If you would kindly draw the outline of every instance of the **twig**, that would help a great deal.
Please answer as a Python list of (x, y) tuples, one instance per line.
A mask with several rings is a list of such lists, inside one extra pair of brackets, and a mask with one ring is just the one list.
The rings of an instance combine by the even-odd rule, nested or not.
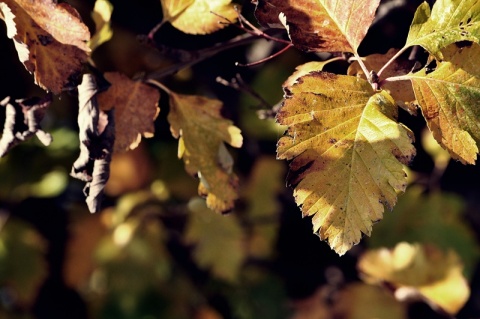
[(220, 77), (217, 77), (216, 80), (219, 83), (225, 86), (230, 87), (237, 90), (248, 94), (257, 100), (263, 105), (265, 109), (269, 109), (272, 107), (259, 93), (254, 90), (247, 84), (244, 81), (240, 74), (237, 73), (235, 77), (229, 81), (226, 80)]

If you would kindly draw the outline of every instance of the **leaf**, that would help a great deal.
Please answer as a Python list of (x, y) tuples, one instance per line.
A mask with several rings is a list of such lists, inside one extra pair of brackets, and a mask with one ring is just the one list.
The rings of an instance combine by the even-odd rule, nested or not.
[(232, 209), (235, 201), (238, 197), (237, 191), (238, 183), (238, 178), (232, 171), (232, 159), (225, 147), (224, 141), (234, 147), (241, 147), (243, 140), (240, 130), (229, 121), (223, 118), (220, 113), (222, 105), (220, 101), (199, 96), (181, 95), (170, 92), (170, 111), (168, 118), (172, 134), (175, 138), (179, 138), (178, 157), (183, 158), (187, 172), (192, 175), (196, 175), (200, 178), (199, 193), (207, 196), (207, 206), (211, 209), (218, 212), (225, 212)]
[(433, 6), (431, 11), (428, 2), (424, 2), (418, 7), (411, 25), (405, 47), (416, 45), (420, 45), (441, 60), (442, 56), (441, 49), (455, 42), (466, 41), (480, 42), (480, 0), (437, 0)]
[(110, 21), (113, 10), (113, 5), (107, 0), (96, 0), (92, 14), (92, 18), (95, 24), (95, 32), (89, 42), (89, 46), (92, 51), (94, 50), (102, 44), (110, 40), (113, 34), (113, 30), (111, 29), (111, 25)]
[(288, 87), (291, 86), (296, 83), (299, 78), (312, 72), (315, 72), (322, 71), (325, 66), (329, 63), (337, 60), (341, 60), (343, 58), (338, 57), (323, 61), (313, 61), (300, 65), (295, 68), (295, 72), (289, 76), (285, 82), (283, 84), (284, 87)]
[[(388, 82), (381, 88), (387, 90), (399, 106), (404, 108), (411, 114), (416, 114), (415, 97), (411, 83), (407, 81), (394, 81)], [(400, 50), (396, 49), (391, 49), (385, 54), (373, 54), (365, 57), (363, 61), (368, 70), (371, 70), (377, 72)], [(404, 75), (410, 72), (413, 66), (413, 61), (403, 60), (396, 59), (391, 65), (382, 72), (382, 79), (388, 78), (390, 77)], [(356, 61), (348, 67), (347, 75), (358, 76), (364, 79), (367, 79), (359, 63)]]
[(358, 265), (359, 270), (365, 275), (364, 281), (375, 283), (388, 282), (394, 289), (405, 288), (411, 288), (416, 290), (428, 300), (436, 304), (452, 315), (458, 312), (469, 298), (470, 290), (467, 282), (462, 274), (462, 266), (456, 253), (449, 251), (445, 253), (432, 245), (408, 244), (403, 242), (396, 245), (392, 251), (385, 248), (367, 251), (360, 259)]
[(351, 76), (335, 75), (324, 72), (314, 72), (299, 79), (299, 83), (285, 89), (287, 97), (281, 110), (277, 116), (278, 123), (289, 126), (286, 135), (279, 140), (277, 147), (277, 158), (291, 160), (289, 181), (295, 187), (294, 194), (297, 204), (302, 206), (303, 216), (313, 216), (313, 230), (339, 254), (343, 254), (359, 241), (362, 233), (370, 235), (372, 223), (381, 219), (385, 205), (390, 208), (396, 204), (397, 192), (405, 191), (407, 179), (402, 164), (408, 164), (415, 156), (415, 150), (411, 143), (414, 136), (407, 128), (395, 121), (397, 110), (392, 98), (384, 91), (375, 94), (368, 82)]
[[(375, 12), (379, 4), (380, 0), (292, 0), (288, 1), (282, 0), (258, 0), (255, 15), (260, 23), (272, 27), (286, 27), (293, 44), (301, 50), (310, 51), (339, 51), (356, 53), (359, 45), (365, 36), (374, 18)], [(286, 23), (280, 23), (279, 17), (281, 13), (285, 15)]]
[(377, 225), (375, 231), (367, 242), (370, 248), (393, 247), (401, 241), (433, 244), (443, 249), (451, 249), (458, 253), (465, 265), (465, 274), (471, 274), (480, 256), (474, 233), (464, 216), (465, 204), (461, 197), (451, 193), (435, 191), (425, 194), (425, 189), (417, 185), (411, 185), (400, 198), (392, 213), (385, 214), (383, 221)]
[(389, 291), (376, 286), (359, 283), (353, 283), (348, 285), (338, 293), (333, 308), (334, 318), (352, 319), (361, 318), (390, 319), (408, 319), (407, 308), (404, 304), (399, 302), (393, 297)]
[(223, 216), (215, 213), (206, 207), (205, 202), (199, 198), (193, 198), (188, 205), (190, 212), (189, 217), (184, 236), (186, 243), (190, 245), (195, 245), (194, 257), (200, 267), (205, 268), (209, 268), (216, 277), (233, 282), (238, 280), (239, 272), (245, 258), (245, 254), (243, 232), (239, 222), (233, 214)]
[(141, 141), (142, 136), (148, 138), (152, 137), (154, 133), (154, 121), (159, 114), (158, 102), (160, 98), (159, 91), (139, 81), (134, 81), (122, 74), (115, 72), (108, 72), (103, 75), (111, 84), (107, 91), (101, 92), (98, 96), (98, 101), (100, 109), (104, 111), (115, 109), (115, 139), (114, 152), (120, 152), (135, 149)]
[(46, 90), (58, 94), (64, 89), (76, 84), (71, 83), (82, 69), (82, 63), (86, 62), (88, 54), (90, 50), (87, 45), (90, 35), (88, 28), (84, 25), (75, 9), (64, 3), (58, 5), (50, 0), (29, 1), (25, 0), (5, 0), (0, 3), (0, 8), (7, 26), (7, 36), (13, 40), (21, 62), (25, 65), (26, 69), (34, 75), (35, 83)]
[(83, 74), (82, 83), (77, 87), (79, 97), (78, 101), (79, 107), (78, 117), (80, 148), (80, 155), (72, 165), (71, 176), (85, 182), (84, 192), (86, 196), (86, 202), (91, 213), (97, 212), (100, 208), (103, 195), (103, 190), (109, 177), (109, 165), (111, 160), (113, 145), (115, 138), (114, 133), (115, 127), (113, 110), (105, 112), (98, 109), (97, 96), (99, 89), (95, 77), (91, 74)]
[(228, 25), (220, 22), (226, 22), (225, 18), (232, 22), (236, 20), (238, 14), (230, 0), (209, 0), (177, 1), (172, 0), (168, 1), (162, 0), (162, 5), (165, 14), (165, 7), (170, 8), (167, 12), (168, 19), (174, 27), (188, 34), (207, 34), (212, 33)]
[(44, 256), (47, 249), (47, 244), (43, 237), (31, 226), (15, 218), (7, 218), (3, 213), (1, 217), (0, 246), (0, 283), (4, 289), (10, 288), (12, 294), (16, 300), (18, 306), (22, 305), (26, 308), (33, 305), (36, 297), (41, 286), (48, 274), (48, 266)]
[(163, 21), (170, 21), (174, 19), (175, 18), (187, 8), (192, 5), (195, 1), (196, 0), (160, 0), (162, 6), (163, 16)]
[(464, 163), (474, 164), (477, 157), (478, 149), (477, 143), (480, 139), (480, 127), (479, 122), (480, 110), (476, 105), (480, 98), (480, 64), (477, 58), (480, 53), (480, 47), (477, 43), (467, 47), (459, 48), (454, 44), (442, 51), (445, 59), (443, 62), (437, 62), (437, 68), (432, 72), (427, 74), (427, 70), (423, 69), (407, 76), (412, 82), (416, 97), (428, 126), (437, 142), (450, 152), (451, 157)]
[(257, 258), (267, 258), (273, 253), (274, 243), (277, 237), (279, 228), (279, 216), (281, 209), (277, 196), (284, 187), (283, 183), (284, 169), (283, 163), (269, 157), (261, 157), (256, 161), (251, 173), (250, 179), (243, 195), (247, 203), (247, 210), (245, 214), (248, 220), (252, 225), (248, 244), (250, 256)]

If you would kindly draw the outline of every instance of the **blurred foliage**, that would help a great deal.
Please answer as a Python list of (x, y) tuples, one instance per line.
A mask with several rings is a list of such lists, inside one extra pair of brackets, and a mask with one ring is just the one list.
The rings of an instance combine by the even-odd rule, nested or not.
[[(285, 185), (286, 164), (275, 160), (275, 141), (284, 131), (272, 118), (260, 119), (257, 111), (267, 111), (282, 100), (281, 85), (300, 63), (321, 57), (292, 50), (259, 67), (235, 68), (235, 63), (270, 55), (273, 46), (255, 43), (219, 54), (167, 79), (169, 87), (180, 93), (201, 93), (224, 101), (224, 112), (243, 132), (246, 141), (240, 150), (229, 149), (235, 161), (234, 171), (239, 176), (241, 192), (234, 211), (225, 216), (213, 214), (197, 196), (197, 181), (186, 173), (182, 161), (177, 158), (177, 143), (171, 136), (166, 118), (169, 103), (162, 97), (155, 138), (144, 141), (135, 150), (115, 155), (112, 160), (110, 179), (106, 187), (105, 208), (98, 214), (90, 216), (83, 204), (82, 186), (68, 177), (71, 165), (78, 153), (75, 93), (64, 93), (50, 108), (43, 127), (53, 135), (53, 142), (47, 149), (34, 140), (22, 144), (0, 160), (0, 221), (0, 318), (57, 318), (52, 309), (60, 308), (65, 300), (78, 300), (73, 305), (67, 302), (61, 318), (77, 318), (85, 307), (87, 318), (152, 319), (290, 318), (294, 319), (353, 318), (449, 318), (427, 305), (428, 312), (415, 313), (409, 310), (415, 302), (426, 302), (420, 298), (398, 301), (389, 286), (363, 283), (357, 270), (351, 266), (373, 249), (394, 247), (401, 242), (433, 245), (443, 254), (453, 250), (464, 267), (464, 275), (470, 280), (471, 298), (458, 318), (474, 317), (480, 313), (478, 263), (479, 210), (480, 168), (471, 168), (465, 173), (432, 145), (418, 146), (419, 153), (412, 171), (412, 184), (392, 212), (386, 212), (383, 220), (374, 226), (372, 237), (365, 240), (346, 256), (340, 258), (330, 253), (330, 249), (307, 231), (311, 224), (301, 221), (301, 215)], [(92, 57), (99, 69), (121, 71), (131, 76), (170, 66), (176, 63), (172, 57), (139, 41), (137, 36), (147, 34), (162, 18), (160, 1), (139, 0), (134, 4), (111, 0), (114, 9), (111, 18), (113, 34), (111, 40), (98, 46)], [(3, 35), (0, 39), (1, 73), (10, 81), (0, 86), (0, 93), (18, 98), (39, 93), (17, 58), (12, 42)], [(154, 40), (171, 47), (196, 50), (227, 40), (239, 33), (233, 26), (212, 35), (190, 37), (165, 24)], [(250, 95), (216, 83), (217, 75), (229, 80), (238, 73), (252, 91), (259, 92), (266, 105)], [(400, 26), (384, 19), (376, 24), (366, 41), (375, 44), (377, 33), (398, 34)], [(96, 3), (92, 1), (71, 1), (94, 31), (96, 18), (89, 17)], [(406, 5), (391, 13), (411, 16), (418, 1), (406, 1)], [(319, 284), (316, 291), (308, 290), (301, 278)], [(445, 176), (456, 176), (448, 183), (456, 192), (444, 191)], [(415, 117), (409, 127), (424, 128), (424, 123)], [(253, 9), (249, 1), (243, 2), (246, 15)], [(326, 67), (343, 68), (339, 62)], [(287, 285), (287, 275), (294, 284)]]

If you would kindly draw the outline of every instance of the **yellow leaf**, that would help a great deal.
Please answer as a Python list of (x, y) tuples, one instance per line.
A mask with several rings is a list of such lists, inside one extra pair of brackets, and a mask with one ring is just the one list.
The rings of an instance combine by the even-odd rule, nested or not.
[[(175, 16), (170, 17), (169, 20), (174, 27), (188, 34), (208, 34), (216, 31), (226, 26), (226, 24), (219, 22), (226, 22), (225, 18), (233, 22), (237, 17), (237, 12), (230, 0), (194, 0), (191, 4), (186, 6), (185, 10), (182, 10), (186, 3), (191, 2), (180, 1), (178, 6), (170, 6), (176, 8), (170, 14), (177, 12)], [(173, 1), (166, 1), (170, 3)]]
[[(411, 83), (407, 81), (394, 81), (392, 82), (388, 82), (381, 88), (388, 91), (400, 107), (405, 108), (410, 114), (416, 114), (415, 97)], [(371, 70), (377, 72), (400, 50), (396, 49), (391, 49), (385, 54), (373, 54), (366, 57), (363, 61), (368, 70)], [(412, 61), (396, 59), (389, 67), (382, 72), (382, 79), (388, 78), (394, 76), (404, 75), (410, 72), (413, 66)], [(354, 76), (359, 76), (365, 79), (367, 78), (359, 64), (356, 60), (348, 69), (347, 74)]]
[(132, 80), (122, 74), (114, 72), (104, 73), (105, 78), (112, 84), (108, 90), (97, 95), (98, 103), (101, 110), (108, 111), (115, 108), (115, 141), (114, 148), (115, 152), (127, 151), (135, 148), (139, 145), (142, 136), (148, 138), (153, 136), (154, 132), (154, 121), (159, 114), (158, 102), (160, 95), (157, 90), (141, 82)]
[(400, 243), (391, 251), (385, 248), (367, 251), (359, 260), (358, 267), (365, 276), (367, 282), (375, 283), (388, 282), (397, 289), (406, 287), (413, 288), (430, 301), (436, 304), (452, 315), (458, 312), (468, 300), (470, 292), (468, 284), (462, 274), (462, 266), (456, 253), (452, 251), (444, 252), (432, 245), (427, 245)]
[(287, 78), (287, 79), (283, 84), (284, 87), (288, 87), (291, 86), (296, 83), (299, 78), (303, 76), (309, 74), (307, 73), (322, 71), (326, 64), (327, 64), (334, 61), (340, 60), (343, 58), (338, 57), (323, 61), (313, 61), (300, 65), (295, 68), (295, 72)]
[(286, 135), (279, 140), (277, 147), (277, 158), (291, 160), (289, 181), (295, 187), (294, 194), (297, 204), (302, 206), (303, 216), (313, 216), (313, 228), (338, 254), (343, 254), (361, 239), (361, 234), (370, 234), (373, 222), (381, 220), (385, 205), (391, 208), (396, 204), (397, 192), (405, 191), (407, 180), (402, 164), (407, 164), (414, 158), (415, 150), (412, 145), (413, 135), (408, 129), (395, 121), (397, 109), (391, 97), (384, 91), (375, 94), (368, 82), (351, 76), (336, 75), (324, 72), (314, 72), (300, 78), (298, 84), (285, 88), (287, 96), (283, 107), (277, 115), (278, 123), (289, 126)]
[[(258, 0), (255, 14), (260, 23), (275, 27), (286, 27), (294, 45), (300, 49), (308, 51), (339, 51), (356, 53), (357, 49), (367, 32), (374, 18), (375, 12), (379, 4), (380, 0), (292, 0), (288, 1), (282, 0)], [(279, 17), (281, 13), (287, 19), (281, 23)]]
[(163, 13), (163, 21), (170, 21), (175, 18), (187, 8), (194, 3), (195, 0), (161, 0), (162, 9)]
[(110, 23), (112, 13), (113, 9), (113, 5), (107, 0), (96, 0), (92, 14), (92, 18), (94, 21), (96, 30), (94, 34), (89, 42), (89, 46), (92, 51), (105, 42), (109, 41), (113, 34)]
[(238, 279), (239, 272), (245, 258), (245, 253), (243, 237), (243, 232), (239, 222), (233, 214), (223, 216), (215, 213), (206, 207), (205, 202), (199, 198), (193, 198), (188, 205), (190, 212), (189, 217), (184, 237), (187, 244), (195, 245), (194, 257), (199, 266), (210, 269), (215, 276), (232, 282)]
[(219, 212), (225, 212), (232, 209), (237, 196), (238, 178), (231, 171), (232, 158), (225, 149), (223, 143), (227, 143), (234, 147), (241, 147), (243, 139), (240, 130), (229, 121), (223, 118), (220, 113), (222, 105), (220, 101), (199, 96), (180, 95), (172, 92), (170, 96), (170, 111), (168, 118), (173, 136), (179, 139), (179, 158), (183, 158), (187, 172), (192, 175), (196, 175), (200, 178), (199, 193), (207, 196), (207, 204), (210, 209)]
[(64, 88), (75, 85), (69, 82), (81, 71), (82, 63), (86, 61), (90, 50), (87, 45), (90, 35), (88, 28), (82, 22), (77, 12), (66, 3), (57, 4), (50, 0), (29, 1), (25, 0), (5, 0), (0, 3), (0, 9), (7, 25), (7, 36), (13, 40), (21, 62), (25, 65), (26, 69), (34, 75), (35, 82), (41, 87), (56, 94), (60, 93)]
[(423, 69), (407, 76), (412, 82), (416, 97), (429, 128), (438, 143), (448, 150), (453, 159), (459, 160), (463, 163), (474, 164), (477, 157), (478, 149), (477, 143), (480, 139), (480, 128), (478, 120), (480, 116), (480, 110), (477, 106), (480, 96), (480, 64), (477, 58), (480, 53), (480, 45), (474, 43), (470, 46), (459, 48), (454, 44), (441, 51), (445, 59), (441, 62), (437, 62), (437, 68), (432, 72), (427, 74), (427, 70)]

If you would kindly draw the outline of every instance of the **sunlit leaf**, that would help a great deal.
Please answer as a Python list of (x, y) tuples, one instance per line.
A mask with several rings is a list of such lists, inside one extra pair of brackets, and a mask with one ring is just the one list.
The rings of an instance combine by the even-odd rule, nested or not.
[(134, 81), (122, 74), (114, 72), (108, 72), (103, 76), (112, 84), (107, 91), (99, 93), (97, 97), (100, 109), (104, 111), (115, 109), (115, 139), (114, 150), (117, 152), (125, 151), (136, 148), (140, 143), (142, 136), (148, 138), (152, 137), (154, 133), (154, 122), (159, 112), (158, 103), (160, 96), (159, 91), (139, 81)]
[(71, 83), (81, 70), (82, 63), (86, 61), (90, 50), (87, 45), (90, 35), (88, 28), (84, 25), (76, 11), (66, 3), (57, 4), (51, 0), (28, 1), (24, 0), (5, 0), (0, 3), (0, 9), (7, 25), (7, 36), (13, 40), (20, 60), (29, 72), (33, 73), (35, 81), (38, 85), (46, 90), (58, 94), (65, 88), (75, 85)]
[(458, 253), (466, 267), (466, 273), (470, 274), (480, 255), (473, 232), (463, 215), (465, 205), (460, 197), (450, 193), (436, 191), (424, 195), (425, 190), (421, 186), (411, 185), (407, 190), (405, 194), (401, 196), (393, 211), (385, 215), (381, 223), (377, 225), (371, 237), (367, 241), (370, 247), (375, 248), (382, 247), (393, 247), (401, 241), (425, 243), (432, 243), (443, 249), (453, 249)]
[(469, 41), (480, 42), (480, 0), (439, 0), (434, 3), (432, 10), (427, 2), (423, 2), (417, 9), (406, 42), (406, 46), (420, 45), (439, 58), (442, 58), (442, 54), (441, 49), (455, 42), (464, 41)]
[[(376, 0), (293, 0), (289, 1), (281, 0), (258, 0), (255, 14), (260, 23), (274, 27), (286, 27), (293, 44), (300, 49), (308, 51), (331, 51), (356, 52), (359, 45), (371, 24), (380, 1)], [(280, 14), (285, 15), (286, 23), (281, 23), (279, 18)]]
[[(309, 73), (314, 72), (323, 71), (323, 69), (327, 64), (340, 59), (342, 58), (333, 58), (328, 60), (322, 61), (313, 61), (300, 65), (295, 68), (295, 72), (289, 76), (285, 82), (283, 84), (284, 87), (288, 87), (291, 86), (296, 83), (299, 78)], [(354, 74), (350, 74), (348, 75), (352, 75)]]
[(452, 315), (458, 312), (469, 298), (470, 290), (467, 282), (462, 274), (462, 266), (456, 253), (452, 251), (444, 252), (432, 245), (427, 245), (399, 243), (392, 251), (384, 248), (367, 251), (360, 259), (358, 265), (359, 269), (365, 276), (364, 280), (373, 283), (387, 282), (396, 289), (407, 287), (413, 288), (430, 301), (436, 304)]
[(287, 134), (278, 141), (277, 154), (279, 159), (291, 160), (289, 179), (291, 184), (295, 187), (294, 194), (297, 204), (302, 206), (303, 216), (313, 216), (313, 228), (338, 254), (343, 254), (359, 241), (362, 233), (369, 235), (371, 231), (373, 222), (382, 219), (384, 205), (391, 208), (396, 204), (397, 192), (405, 190), (407, 181), (402, 164), (408, 164), (416, 153), (412, 145), (413, 134), (406, 128), (395, 121), (397, 109), (392, 98), (384, 91), (375, 94), (367, 81), (353, 77), (320, 72), (307, 75), (299, 79), (299, 83), (286, 89), (287, 98), (277, 117), (279, 123), (288, 126)]
[(198, 198), (193, 198), (188, 205), (190, 212), (188, 222), (184, 237), (186, 242), (191, 245), (195, 245), (194, 257), (200, 267), (210, 269), (215, 276), (229, 281), (237, 281), (240, 269), (246, 256), (244, 246), (244, 235), (239, 222), (233, 214), (223, 216), (216, 213), (207, 208), (204, 201)]
[[(169, 0), (167, 5), (173, 10), (169, 12), (169, 15), (175, 14), (168, 19), (174, 27), (188, 34), (208, 34), (216, 31), (226, 26), (225, 22), (229, 21), (234, 22), (236, 19), (238, 14), (230, 0), (205, 0), (181, 1), (177, 1)], [(165, 10), (165, 5), (162, 6)], [(190, 3), (189, 5), (185, 3)]]
[[(387, 90), (397, 103), (399, 106), (404, 108), (412, 114), (416, 114), (415, 97), (411, 83), (407, 81), (394, 81), (385, 83), (382, 87), (382, 89)], [(373, 54), (364, 58), (364, 63), (368, 70), (372, 70), (378, 72), (398, 51), (398, 49), (391, 49), (385, 54)], [(413, 61), (396, 59), (392, 64), (382, 72), (381, 80), (393, 76), (397, 76), (404, 75), (410, 72), (413, 66)], [(364, 73), (358, 62), (354, 62), (349, 66), (347, 73), (349, 75), (358, 76), (366, 79), (367, 77)]]
[(454, 44), (442, 51), (445, 58), (443, 62), (437, 62), (437, 68), (429, 74), (425, 68), (415, 73), (407, 75), (412, 82), (416, 98), (429, 127), (438, 143), (448, 150), (453, 158), (464, 163), (474, 164), (477, 157), (478, 149), (477, 143), (480, 139), (480, 109), (476, 106), (480, 98), (480, 63), (476, 57), (480, 54), (480, 45), (474, 44), (468, 47), (459, 48)]
[(102, 44), (110, 40), (113, 34), (110, 22), (113, 9), (113, 5), (107, 0), (96, 0), (92, 14), (92, 18), (94, 21), (96, 30), (89, 42), (89, 46), (92, 51)]
[(238, 179), (232, 171), (232, 159), (225, 147), (224, 141), (234, 147), (241, 147), (243, 140), (240, 131), (231, 121), (223, 118), (220, 113), (222, 105), (220, 101), (199, 96), (180, 95), (172, 92), (170, 96), (170, 111), (168, 118), (173, 136), (179, 139), (178, 156), (184, 160), (186, 170), (192, 175), (196, 175), (200, 178), (199, 193), (207, 196), (207, 206), (216, 212), (224, 212), (232, 209), (237, 196)]
[(170, 21), (175, 18), (187, 8), (193, 4), (195, 0), (160, 0), (162, 6), (163, 16), (163, 21)]

